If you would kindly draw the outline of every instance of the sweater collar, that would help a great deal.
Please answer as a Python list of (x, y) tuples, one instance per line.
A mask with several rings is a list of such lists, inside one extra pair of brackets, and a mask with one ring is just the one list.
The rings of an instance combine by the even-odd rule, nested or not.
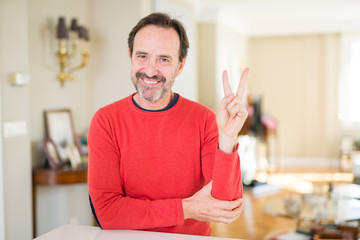
[(179, 98), (179, 95), (176, 93), (174, 93), (174, 96), (170, 103), (164, 108), (163, 109), (155, 110), (151, 110), (145, 109), (138, 105), (135, 101), (133, 97), (132, 95), (132, 101), (136, 107), (140, 109), (141, 110), (149, 112), (161, 112), (171, 109), (177, 102)]

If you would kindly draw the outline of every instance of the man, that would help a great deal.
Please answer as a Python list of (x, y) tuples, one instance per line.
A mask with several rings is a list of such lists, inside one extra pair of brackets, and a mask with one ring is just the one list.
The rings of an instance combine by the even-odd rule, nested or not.
[(184, 98), (171, 90), (176, 77), (183, 70), (189, 45), (185, 30), (181, 23), (162, 13), (153, 13), (139, 21), (129, 35), (128, 42), (131, 65), (131, 78), (137, 92), (121, 100), (100, 109), (93, 117), (88, 135), (89, 155), (89, 175), (88, 179), (90, 200), (94, 215), (102, 229), (138, 229), (167, 232), (204, 235), (211, 235), (210, 222), (230, 223), (240, 215), (242, 207), (242, 188), (239, 156), (237, 152), (237, 136), (247, 116), (243, 101), (248, 68), (244, 71), (236, 95), (231, 92), (227, 73), (222, 74), (225, 96), (222, 100), (216, 115), (208, 108)]

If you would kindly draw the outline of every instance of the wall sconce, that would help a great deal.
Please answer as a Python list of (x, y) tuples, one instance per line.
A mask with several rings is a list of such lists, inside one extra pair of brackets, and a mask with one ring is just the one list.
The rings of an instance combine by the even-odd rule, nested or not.
[[(80, 69), (86, 66), (88, 61), (89, 55), (88, 44), (89, 38), (87, 29), (85, 27), (77, 25), (77, 20), (72, 18), (71, 26), (69, 32), (66, 26), (64, 17), (59, 17), (57, 28), (57, 38), (59, 42), (59, 48), (57, 54), (59, 58), (60, 66), (60, 72), (58, 75), (58, 79), (63, 87), (66, 80), (74, 80), (74, 78), (71, 74), (75, 71)], [(70, 63), (71, 59), (75, 57), (79, 44), (81, 49), (82, 61), (79, 65), (72, 67)]]

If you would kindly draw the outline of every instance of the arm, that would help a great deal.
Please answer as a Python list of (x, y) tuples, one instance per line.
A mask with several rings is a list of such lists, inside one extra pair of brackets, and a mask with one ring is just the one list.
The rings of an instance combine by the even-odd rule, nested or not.
[(237, 151), (230, 154), (224, 153), (222, 150), (218, 149), (218, 131), (215, 118), (215, 114), (209, 114), (205, 126), (205, 136), (201, 151), (201, 159), (202, 169), (205, 180), (206, 186), (189, 198), (183, 200), (184, 218), (191, 218), (200, 221), (230, 223), (237, 219), (242, 210), (242, 190), (240, 164), (240, 160)]
[(181, 199), (147, 200), (127, 197), (123, 190), (120, 173), (120, 169), (121, 153), (115, 142), (113, 130), (109, 120), (101, 110), (95, 114), (90, 126), (88, 139), (89, 153), (88, 182), (90, 196), (101, 227), (105, 229), (146, 229), (158, 227), (166, 227), (183, 223), (183, 215)]
[[(249, 70), (247, 67), (243, 73), (239, 82), (239, 85), (235, 95), (233, 94), (230, 86), (227, 72), (224, 70), (223, 77), (223, 84), (225, 97), (221, 100), (217, 115), (217, 123), (219, 135), (219, 149), (216, 154), (214, 166), (213, 183), (213, 196), (220, 199), (230, 200), (242, 197), (242, 188), (240, 164), (239, 155), (238, 157), (237, 150), (238, 142), (237, 137), (248, 115), (245, 105), (245, 95), (246, 81)], [(235, 189), (235, 193), (232, 189)]]
[(218, 127), (215, 114), (209, 114), (206, 124), (205, 137), (204, 143), (201, 150), (202, 154), (201, 158), (203, 174), (205, 179), (205, 183), (212, 181), (212, 189), (211, 194), (216, 199), (229, 201), (242, 198), (242, 184), (240, 164), (240, 160), (237, 149), (237, 142), (230, 148), (234, 148), (229, 154), (220, 149), (218, 133)]
[[(240, 80), (239, 86), (236, 96), (232, 94), (226, 70), (223, 75), (223, 81), (225, 96), (222, 100), (217, 114), (216, 125), (215, 121), (210, 121), (209, 128), (204, 146), (202, 150), (202, 165), (205, 178), (205, 182), (212, 181), (191, 197), (183, 200), (184, 218), (193, 218), (200, 221), (210, 221), (226, 223), (231, 223), (240, 215), (243, 206), (242, 201), (242, 187), (240, 161), (237, 151), (237, 136), (241, 129), (247, 117), (247, 112), (243, 102), (247, 75), (250, 69), (245, 69)], [(216, 149), (214, 154), (203, 154), (211, 151), (211, 149)], [(217, 147), (217, 136), (214, 132), (218, 133), (219, 143)]]
[(209, 182), (206, 186), (189, 198), (183, 199), (184, 219), (191, 218), (199, 221), (218, 222), (229, 224), (237, 219), (242, 211), (243, 206), (242, 201), (242, 187), (240, 166), (240, 162), (237, 151), (228, 155), (217, 148), (217, 136), (211, 142), (215, 141), (215, 144), (209, 144), (206, 148), (212, 145), (212, 149), (216, 149), (212, 154), (207, 154), (202, 157), (202, 165), (205, 182)]

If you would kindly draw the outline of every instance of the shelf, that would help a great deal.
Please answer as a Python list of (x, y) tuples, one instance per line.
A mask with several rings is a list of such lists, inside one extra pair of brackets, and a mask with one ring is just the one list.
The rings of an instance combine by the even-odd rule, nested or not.
[(87, 168), (75, 169), (68, 168), (64, 169), (60, 169), (56, 170), (50, 169), (37, 169), (33, 170), (33, 184), (36, 185), (54, 185), (67, 184), (86, 183), (87, 181)]

